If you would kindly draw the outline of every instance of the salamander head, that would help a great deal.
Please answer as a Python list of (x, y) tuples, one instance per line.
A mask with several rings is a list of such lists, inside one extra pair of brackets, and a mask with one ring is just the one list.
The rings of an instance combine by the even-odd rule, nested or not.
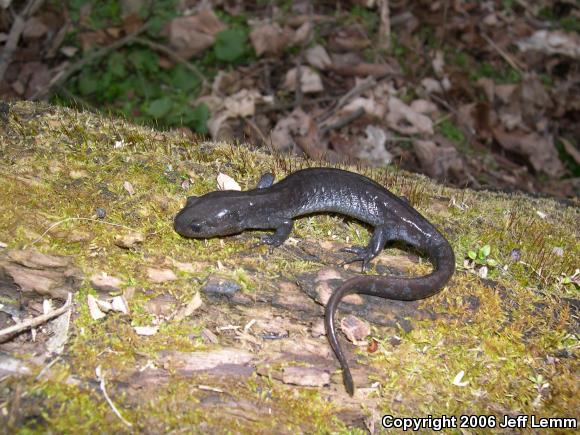
[(242, 232), (245, 228), (242, 224), (242, 219), (239, 210), (233, 206), (237, 192), (229, 191), (215, 191), (199, 197), (189, 197), (185, 206), (176, 216), (174, 220), (174, 228), (176, 232), (185, 237), (194, 238), (206, 238), (230, 235)]

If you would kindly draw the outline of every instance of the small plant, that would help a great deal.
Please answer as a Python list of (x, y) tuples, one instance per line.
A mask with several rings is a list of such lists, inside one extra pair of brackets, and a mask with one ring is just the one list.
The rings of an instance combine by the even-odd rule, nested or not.
[(563, 273), (557, 278), (557, 288), (561, 289), (570, 294), (574, 296), (579, 294), (580, 288), (580, 269), (576, 269), (574, 273), (570, 275)]
[(550, 385), (546, 380), (541, 374), (539, 374), (535, 376), (531, 374), (528, 378), (534, 385), (534, 386), (539, 393), (540, 393), (544, 390), (550, 387)]
[(494, 267), (497, 265), (497, 261), (489, 257), (491, 250), (491, 246), (487, 244), (482, 247), (477, 250), (478, 251), (472, 250), (468, 251), (468, 255), (469, 259), (473, 261), (476, 265)]
[(247, 43), (248, 36), (246, 30), (239, 28), (225, 29), (217, 35), (214, 51), (216, 58), (221, 61), (231, 63), (235, 62), (241, 59), (249, 50)]

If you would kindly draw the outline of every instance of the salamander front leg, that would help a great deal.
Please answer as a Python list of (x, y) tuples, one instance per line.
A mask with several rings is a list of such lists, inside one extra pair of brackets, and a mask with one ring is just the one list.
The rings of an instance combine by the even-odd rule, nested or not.
[(276, 227), (275, 233), (266, 235), (262, 237), (261, 242), (268, 245), (272, 247), (277, 247), (283, 244), (285, 240), (289, 237), (293, 228), (293, 220), (284, 220)]
[(388, 237), (388, 233), (385, 227), (376, 227), (369, 243), (366, 247), (355, 246), (353, 247), (340, 249), (344, 252), (355, 253), (354, 257), (342, 263), (342, 265), (352, 263), (358, 261), (362, 261), (362, 271), (364, 271), (368, 266), (371, 260), (377, 256), (383, 249), (389, 239)]

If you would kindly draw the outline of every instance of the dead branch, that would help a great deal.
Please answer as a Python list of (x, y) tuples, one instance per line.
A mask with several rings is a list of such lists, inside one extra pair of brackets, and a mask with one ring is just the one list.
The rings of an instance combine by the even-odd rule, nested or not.
[(349, 124), (363, 115), (365, 112), (364, 108), (360, 107), (355, 110), (355, 111), (348, 114), (334, 123), (326, 126), (321, 127), (321, 136), (322, 136), (331, 130), (339, 129)]
[(26, 320), (22, 322), (0, 330), (0, 342), (4, 342), (6, 337), (9, 337), (16, 333), (23, 331), (30, 328), (34, 328), (41, 325), (54, 318), (59, 316), (69, 310), (72, 302), (72, 295), (69, 291), (65, 304), (60, 308), (34, 318)]
[(386, 50), (390, 50), (391, 32), (391, 25), (390, 18), (389, 1), (387, 0), (380, 0), (379, 5), (380, 22), (379, 33), (379, 42), (380, 46)]
[(198, 77), (202, 84), (202, 93), (210, 87), (206, 77), (203, 74), (196, 66), (189, 62), (185, 59), (169, 48), (161, 44), (156, 43), (145, 38), (138, 37), (134, 38), (134, 42), (145, 45), (156, 51), (160, 52), (166, 55), (176, 62), (181, 64), (189, 70)]
[(61, 85), (65, 82), (74, 74), (79, 71), (87, 65), (115, 50), (116, 50), (127, 44), (134, 42), (135, 38), (147, 29), (148, 25), (146, 24), (136, 31), (114, 42), (107, 46), (89, 53), (81, 59), (73, 64), (65, 70), (53, 77), (48, 85), (43, 89), (35, 93), (30, 99), (34, 100), (42, 98), (48, 94), (53, 88), (62, 86)]
[(22, 11), (15, 18), (2, 53), (0, 56), (0, 81), (2, 81), (6, 71), (11, 62), (12, 56), (17, 47), (27, 19), (35, 13), (41, 7), (45, 0), (28, 0)]
[(129, 428), (134, 426), (122, 416), (112, 401), (107, 392), (105, 382), (105, 376), (102, 370), (100, 364), (96, 369), (96, 374), (99, 381), (99, 385), (105, 399), (117, 417)]

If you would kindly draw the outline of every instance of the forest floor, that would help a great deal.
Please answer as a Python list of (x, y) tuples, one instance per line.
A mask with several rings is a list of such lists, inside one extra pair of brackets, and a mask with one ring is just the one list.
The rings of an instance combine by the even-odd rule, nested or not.
[(160, 128), (178, 128), (193, 139), (199, 135), (221, 140), (233, 140), (332, 162), (350, 162), (377, 167), (393, 165), (425, 174), (449, 185), (577, 198), (580, 187), (579, 113), (580, 109), (580, 9), (574, 0), (417, 1), (274, 1), (270, 2), (166, 0), (149, 3), (144, 0), (60, 1), (5, 1), (6, 9), (0, 9), (0, 34), (6, 46), (0, 64), (0, 96), (6, 99), (48, 99), (57, 103), (114, 113)]
[[(392, 168), (354, 168), (405, 198), (443, 233), (454, 249), (457, 272), (440, 293), (424, 301), (402, 302), (352, 295), (341, 303), (337, 324), (357, 388), (353, 398), (345, 392), (339, 367), (324, 335), (323, 312), (330, 293), (347, 278), (360, 273), (360, 265), (338, 266), (349, 258), (340, 248), (368, 243), (368, 228), (334, 214), (297, 218), (291, 239), (275, 250), (255, 246), (259, 235), (251, 232), (208, 240), (183, 239), (173, 230), (172, 219), (188, 197), (216, 190), (225, 173), (244, 190), (253, 188), (263, 173), (273, 172), (278, 180), (298, 168), (321, 163), (295, 157), (273, 156), (230, 144), (193, 141), (181, 133), (155, 131), (117, 118), (30, 102), (19, 102), (10, 106), (0, 122), (0, 187), (2, 199), (0, 218), (0, 420), (9, 433), (154, 433), (374, 433), (380, 430), (382, 415), (409, 417), (482, 415), (460, 421), (448, 429), (478, 431), (487, 425), (500, 433), (499, 423), (518, 415), (538, 418), (580, 418), (578, 386), (580, 255), (577, 208), (550, 198), (453, 188)], [(390, 247), (373, 260), (369, 275), (425, 275), (431, 267), (414, 253)], [(571, 420), (544, 420), (549, 423), (570, 426)]]

